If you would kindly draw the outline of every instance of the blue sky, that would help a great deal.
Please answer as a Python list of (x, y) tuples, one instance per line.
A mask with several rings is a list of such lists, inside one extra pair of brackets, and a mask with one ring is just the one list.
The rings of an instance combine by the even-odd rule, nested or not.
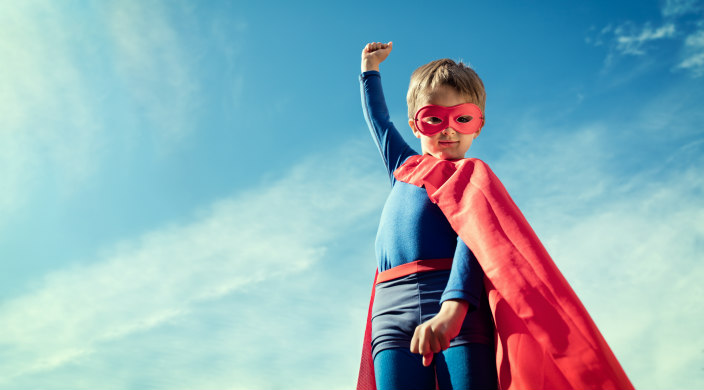
[(487, 86), (487, 125), (468, 155), (486, 160), (500, 177), (591, 314), (637, 388), (704, 388), (703, 288), (704, 200), (704, 5), (701, 1), (615, 2), (447, 2), (447, 7), (430, 9), (426, 2), (208, 2), (151, 1), (0, 2), (0, 359), (0, 389), (102, 388), (107, 389), (342, 389), (354, 387), (368, 297), (374, 272), (373, 239), (389, 183), (361, 114), (358, 80), (360, 51), (366, 42), (394, 40), (394, 50), (381, 69), (391, 117), (414, 145), (419, 146), (406, 127), (405, 93), (411, 71), (426, 62), (443, 57), (465, 60), (475, 68)]

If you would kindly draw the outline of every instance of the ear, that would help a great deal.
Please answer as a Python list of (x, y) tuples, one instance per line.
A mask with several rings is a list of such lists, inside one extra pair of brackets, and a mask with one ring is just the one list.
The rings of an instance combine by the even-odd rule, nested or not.
[(421, 137), (421, 133), (416, 129), (414, 121), (415, 120), (409, 119), (408, 123), (412, 130), (415, 137), (420, 139)]
[(474, 134), (474, 139), (476, 139), (480, 134), (483, 129), (484, 125), (485, 127), (486, 122), (482, 114), (482, 124), (479, 130), (475, 133)]

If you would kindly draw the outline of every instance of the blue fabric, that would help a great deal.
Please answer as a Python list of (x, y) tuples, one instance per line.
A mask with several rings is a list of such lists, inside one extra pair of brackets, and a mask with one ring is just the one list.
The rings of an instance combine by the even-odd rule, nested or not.
[(392, 173), (411, 156), (418, 154), (405, 141), (391, 121), (382, 89), (380, 72), (374, 71), (363, 72), (360, 78), (364, 114), (374, 140), (378, 147), (390, 178), (392, 188), (383, 210), (377, 234), (375, 247), (379, 272), (420, 259), (454, 258), (449, 279), (441, 297), (440, 303), (450, 299), (461, 299), (467, 301), (474, 308), (478, 307), (483, 290), (483, 272), (475, 257), (464, 242), (458, 237), (437, 205), (430, 202), (425, 189), (406, 183), (397, 181)]
[(473, 343), (464, 345), (453, 347), (433, 356), (433, 363), (428, 367), (422, 366), (422, 355), (414, 354), (407, 349), (394, 348), (381, 351), (374, 359), (377, 390), (432, 389), (436, 389), (436, 374), (438, 388), (443, 390), (448, 389), (497, 389), (497, 379), (496, 368), (494, 364), (494, 350), (492, 345)]
[[(371, 320), (372, 356), (386, 349), (393, 348), (399, 348), (410, 349), (410, 342), (417, 326), (433, 318), (439, 311), (440, 307), (438, 303), (444, 287), (447, 283), (450, 270), (442, 270), (412, 274), (385, 282), (376, 284), (375, 297)], [(484, 296), (478, 311), (474, 311), (465, 316), (462, 326), (458, 335), (451, 340), (450, 347), (471, 343), (482, 343), (493, 346), (493, 326), (487, 300)]]

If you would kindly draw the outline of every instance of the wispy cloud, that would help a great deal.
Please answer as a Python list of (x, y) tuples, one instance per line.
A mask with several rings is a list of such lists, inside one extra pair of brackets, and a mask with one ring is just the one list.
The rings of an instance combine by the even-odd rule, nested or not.
[[(645, 57), (649, 52), (653, 57), (664, 51), (656, 42), (670, 41), (678, 45), (680, 54), (671, 65), (672, 70), (686, 70), (694, 77), (701, 77), (704, 73), (704, 19), (700, 19), (704, 10), (700, 2), (687, 0), (668, 0), (662, 5), (661, 12), (663, 19), (657, 27), (653, 26), (654, 22), (647, 21), (641, 25), (628, 21), (616, 25), (610, 24), (598, 30), (595, 26), (590, 29), (590, 33), (585, 39), (586, 43), (596, 46), (605, 46), (609, 49), (605, 59), (605, 67), (610, 67), (618, 59), (625, 56)], [(691, 24), (690, 18), (699, 18), (698, 22)], [(670, 54), (662, 61), (672, 61)]]
[(704, 20), (698, 24), (699, 29), (685, 37), (684, 47), (682, 50), (682, 61), (675, 67), (678, 68), (688, 70), (696, 77), (701, 77), (704, 73)]
[[(679, 107), (674, 111), (662, 112), (663, 121), (653, 122), (645, 115), (635, 115), (639, 119), (630, 123), (615, 120), (585, 124), (572, 131), (542, 126), (520, 129), (518, 138), (510, 141), (506, 155), (495, 164), (496, 169), (555, 260), (591, 314), (637, 387), (662, 388), (700, 388), (704, 383), (701, 367), (703, 337), (698, 330), (704, 317), (700, 299), (704, 292), (701, 286), (704, 270), (700, 260), (704, 241), (704, 211), (701, 200), (704, 192), (704, 181), (700, 173), (704, 166), (700, 121), (678, 122), (678, 116), (690, 117), (689, 111)], [(639, 169), (625, 169), (629, 159), (640, 158), (628, 151), (633, 137), (644, 138), (649, 150), (659, 144), (661, 149), (636, 164)], [(663, 133), (680, 146), (666, 151), (661, 139)], [(642, 112), (653, 112), (649, 106), (643, 107)], [(652, 105), (660, 107), (663, 101), (656, 101)], [(688, 107), (694, 112), (699, 107)]]
[(695, 13), (703, 10), (702, 3), (698, 0), (666, 0), (663, 5), (661, 11), (664, 17), (674, 17), (692, 13)]
[(0, 74), (0, 162), (0, 176), (4, 182), (0, 194), (0, 213), (5, 213), (23, 205), (29, 193), (36, 188), (38, 181), (46, 174), (66, 183), (67, 188), (77, 185), (93, 174), (96, 166), (94, 158), (104, 143), (103, 124), (99, 114), (92, 109), (92, 102), (100, 99), (100, 94), (93, 91), (81, 71), (83, 60), (75, 53), (93, 50), (84, 27), (73, 25), (56, 3), (37, 4), (26, 2), (14, 4), (3, 2), (0, 6), (0, 50), (3, 54), (2, 70)]
[[(202, 117), (200, 50), (211, 36), (220, 44), (227, 63), (227, 73), (222, 75), (224, 83), (233, 83), (234, 90), (238, 79), (236, 36), (233, 31), (243, 31), (247, 25), (215, 17), (208, 26), (199, 25), (191, 7), (186, 4), (150, 2), (148, 6), (134, 0), (82, 8), (49, 1), (16, 3), (0, 2), (0, 49), (3, 54), (0, 88), (0, 176), (4, 182), (0, 194), (0, 214), (14, 212), (27, 204), (35, 194), (52, 193), (60, 196), (78, 191), (101, 170), (110, 154), (119, 155), (137, 145), (161, 152), (170, 150), (194, 131)], [(193, 31), (207, 33), (207, 38)]]
[(668, 38), (672, 38), (675, 34), (675, 25), (669, 23), (655, 29), (646, 23), (646, 25), (639, 29), (629, 24), (622, 25), (617, 27), (613, 30), (614, 37), (616, 41), (616, 50), (622, 54), (641, 55), (645, 54), (644, 46), (649, 42)]
[[(169, 384), (176, 389), (218, 382), (218, 388), (269, 387), (273, 383), (287, 384), (294, 380), (275, 376), (273, 369), (292, 375), (301, 368), (298, 359), (317, 359), (331, 353), (352, 365), (340, 368), (337, 363), (314, 363), (332, 369), (322, 382), (329, 387), (345, 376), (353, 384), (354, 361), (358, 355), (327, 349), (336, 343), (351, 349), (361, 339), (363, 304), (350, 307), (350, 299), (359, 302), (359, 298), (337, 289), (349, 285), (342, 269), (372, 270), (371, 239), (375, 219), (388, 186), (383, 174), (369, 175), (368, 165), (376, 156), (348, 146), (345, 151), (313, 157), (294, 167), (281, 178), (241, 192), (206, 208), (190, 223), (165, 227), (105, 250), (95, 261), (48, 273), (31, 292), (0, 302), (0, 342), (4, 364), (0, 369), (0, 386), (51, 384), (73, 387), (112, 387), (123, 381), (149, 386), (182, 378), (186, 382)], [(186, 356), (171, 356), (171, 363), (187, 359), (221, 359), (232, 364), (227, 371), (215, 361), (216, 378), (199, 374), (190, 365), (183, 374), (175, 367), (165, 367), (169, 375), (151, 363), (140, 369), (131, 365), (132, 360), (144, 363), (163, 347), (168, 350), (180, 343), (191, 346)], [(363, 259), (358, 247), (341, 244), (360, 225), (372, 229), (364, 239)], [(100, 376), (100, 366), (133, 367), (130, 373)], [(331, 270), (329, 262), (353, 262)], [(351, 312), (358, 319), (353, 332), (350, 326)], [(200, 334), (182, 329), (183, 324), (197, 328)], [(159, 343), (144, 340), (145, 334)], [(374, 275), (366, 271), (364, 280)], [(337, 280), (327, 280), (332, 272)]]
[(677, 29), (674, 23), (668, 22), (658, 27), (654, 27), (648, 22), (641, 26), (629, 21), (615, 26), (611, 25), (606, 26), (597, 31), (595, 27), (591, 28), (592, 34), (585, 38), (586, 43), (596, 46), (605, 46), (609, 49), (604, 64), (608, 67), (612, 65), (616, 59), (622, 56), (642, 56), (652, 49), (655, 42), (668, 39), (674, 39), (677, 35)]
[[(700, 282), (704, 272), (700, 259), (704, 237), (704, 212), (701, 207), (701, 195), (704, 190), (704, 182), (698, 173), (703, 165), (700, 157), (695, 164), (683, 170), (675, 165), (665, 163), (650, 172), (617, 182), (593, 202), (590, 212), (575, 211), (546, 222), (546, 243), (607, 338), (637, 387), (666, 388), (696, 388), (704, 384), (704, 377), (699, 373), (704, 339), (698, 330), (704, 315), (699, 302), (704, 292)], [(561, 231), (556, 231), (554, 226), (560, 226)]]
[(187, 51), (188, 45), (197, 40), (176, 29), (175, 18), (183, 27), (195, 22), (191, 17), (189, 7), (182, 3), (166, 4), (158, 2), (125, 1), (111, 4), (105, 11), (106, 26), (115, 48), (114, 57), (117, 73), (124, 84), (124, 89), (134, 102), (133, 109), (139, 111), (146, 116), (148, 124), (159, 138), (158, 144), (171, 144), (180, 140), (194, 130), (195, 119), (201, 102), (197, 97), (200, 90), (197, 61), (192, 52)]

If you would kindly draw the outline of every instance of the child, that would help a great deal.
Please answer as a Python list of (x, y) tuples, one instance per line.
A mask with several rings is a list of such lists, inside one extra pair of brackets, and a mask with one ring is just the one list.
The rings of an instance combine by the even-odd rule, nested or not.
[(390, 120), (381, 87), (379, 67), (393, 49), (390, 43), (368, 43), (362, 52), (362, 74), (360, 78), (365, 116), (389, 173), (392, 189), (383, 210), (376, 240), (378, 271), (372, 296), (358, 387), (386, 389), (432, 388), (477, 389), (601, 388), (626, 389), (632, 386), (596, 327), (499, 181), (482, 161), (463, 158), (483, 127), (485, 94), (482, 82), (470, 67), (447, 59), (434, 61), (419, 68), (412, 75), (407, 97), (410, 128), (421, 143), (422, 156), (417, 154), (403, 139)]

